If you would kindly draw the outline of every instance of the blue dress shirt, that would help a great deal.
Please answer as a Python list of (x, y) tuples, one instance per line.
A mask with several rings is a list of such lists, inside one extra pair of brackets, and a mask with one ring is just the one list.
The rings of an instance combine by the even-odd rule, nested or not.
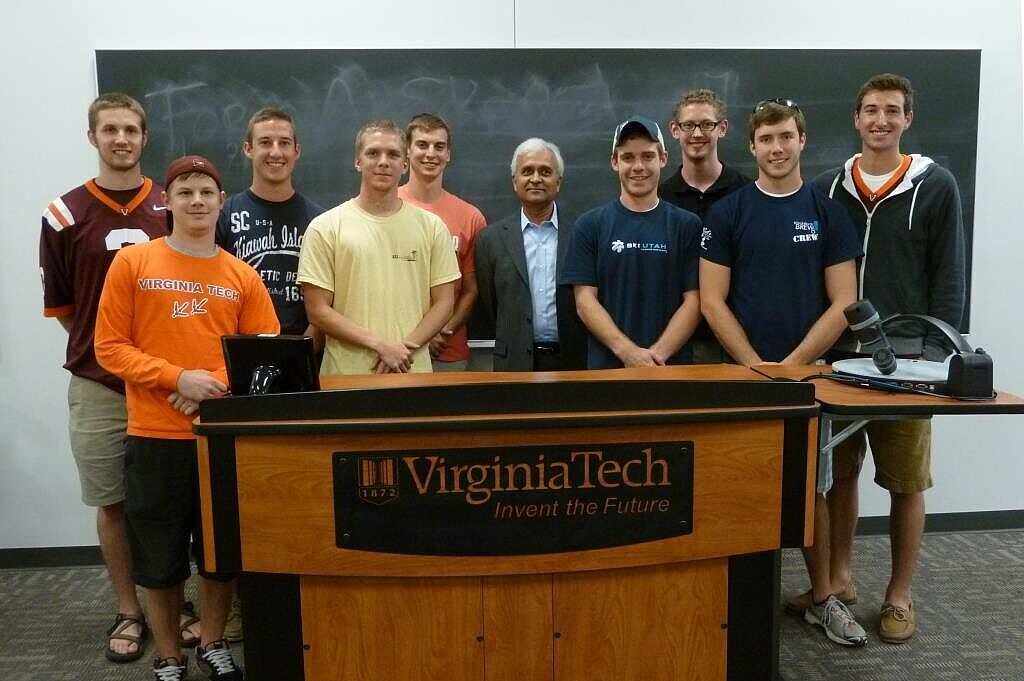
[(521, 224), (533, 309), (534, 341), (538, 343), (559, 342), (555, 296), (556, 290), (556, 271), (558, 240), (558, 228), (557, 207), (555, 207), (550, 219), (538, 225), (530, 222), (523, 211), (521, 214)]

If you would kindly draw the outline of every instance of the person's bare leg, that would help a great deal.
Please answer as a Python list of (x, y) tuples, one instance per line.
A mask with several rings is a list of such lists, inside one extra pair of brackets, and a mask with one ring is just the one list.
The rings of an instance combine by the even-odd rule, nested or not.
[[(142, 609), (131, 574), (132, 564), (124, 511), (124, 501), (97, 508), (97, 534), (102, 555), (108, 571), (108, 576), (117, 601), (117, 612), (121, 613), (142, 616)], [(121, 654), (134, 653), (139, 645), (123, 639), (111, 639), (108, 644), (111, 650)], [(141, 635), (141, 625), (133, 625), (126, 628), (123, 633), (135, 636)]]
[(179, 617), (182, 598), (182, 584), (171, 587), (158, 589), (147, 589), (147, 602), (149, 613), (148, 621), (152, 630), (157, 651), (157, 657), (161, 658), (174, 657), (180, 660), (183, 658), (179, 643)]
[(819, 603), (825, 600), (833, 591), (830, 576), (830, 530), (828, 509), (824, 495), (815, 494), (813, 545), (802, 549), (804, 559), (811, 583), (813, 600)]
[(223, 639), (223, 633), (229, 610), (232, 597), (234, 593), (235, 581), (219, 582), (199, 576), (199, 590), (202, 613), (202, 640), (201, 644), (204, 648), (214, 641)]
[(858, 473), (850, 476), (834, 480), (833, 486), (828, 495), (828, 502), (830, 529), (830, 581), (837, 592), (842, 592), (851, 582), (851, 573), (853, 543), (859, 515), (859, 486)]
[(891, 492), (890, 536), (892, 563), (892, 573), (887, 589), (885, 599), (889, 603), (906, 608), (911, 602), (911, 588), (924, 531), (925, 521), (925, 501), (923, 492), (904, 494)]

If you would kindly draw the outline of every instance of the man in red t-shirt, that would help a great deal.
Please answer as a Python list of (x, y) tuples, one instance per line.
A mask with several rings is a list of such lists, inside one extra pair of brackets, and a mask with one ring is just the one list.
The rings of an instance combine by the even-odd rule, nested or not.
[(107, 270), (116, 253), (124, 246), (162, 236), (167, 232), (160, 186), (141, 174), (140, 159), (147, 140), (146, 114), (138, 101), (122, 93), (105, 93), (96, 98), (89, 107), (87, 139), (98, 151), (99, 171), (95, 178), (51, 201), (43, 213), (40, 241), (40, 268), (43, 286), (44, 316), (56, 318), (68, 334), (65, 368), (71, 373), (68, 393), (70, 446), (78, 468), (83, 503), (97, 508), (98, 540), (117, 602), (117, 616), (108, 633), (107, 658), (117, 662), (128, 662), (142, 656), (146, 627), (131, 576), (131, 560), (125, 532), (123, 466), (127, 415), (122, 381), (98, 365), (92, 346), (97, 307)]
[(485, 218), (476, 207), (445, 190), (443, 186), (444, 171), (451, 158), (451, 132), (446, 122), (434, 114), (422, 113), (414, 116), (406, 128), (406, 140), (409, 151), (409, 182), (397, 189), (399, 198), (440, 217), (452, 235), (452, 241), (462, 277), (455, 285), (455, 304), (453, 313), (441, 330), (430, 342), (430, 353), (434, 371), (461, 371), (467, 368), (470, 355), (465, 324), (471, 313), (478, 294), (475, 272), (474, 249), (476, 236), (486, 224)]

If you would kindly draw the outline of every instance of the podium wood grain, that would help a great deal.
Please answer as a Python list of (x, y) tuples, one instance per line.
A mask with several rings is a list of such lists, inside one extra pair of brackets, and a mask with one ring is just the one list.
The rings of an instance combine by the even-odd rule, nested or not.
[(558, 574), (554, 579), (555, 681), (723, 681), (726, 677), (727, 603), (728, 570), (726, 558), (688, 563), (651, 566), (640, 569)]
[(483, 627), (486, 646), (485, 669), (482, 678), (486, 681), (551, 681), (554, 663), (553, 612), (554, 587), (552, 575), (518, 575), (506, 577), (489, 577), (483, 579)]
[(319, 576), (306, 576), (301, 579), (302, 635), (305, 648), (304, 661), (307, 681), (480, 681), (484, 665), (484, 654), (482, 641), (481, 582), (480, 578), (443, 578), (385, 579), (363, 578), (338, 579)]
[(405, 579), (302, 577), (304, 662), (307, 681), (431, 681), (439, 678), (448, 681), (617, 681), (624, 678), (651, 681), (723, 681), (726, 671), (728, 559), (627, 569), (545, 575), (480, 578), (427, 578)]

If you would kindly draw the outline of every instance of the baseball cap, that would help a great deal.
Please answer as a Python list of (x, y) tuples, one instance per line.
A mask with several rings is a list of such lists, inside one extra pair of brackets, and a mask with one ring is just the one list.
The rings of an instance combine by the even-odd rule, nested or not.
[(212, 178), (219, 189), (223, 189), (219, 172), (214, 164), (204, 157), (195, 155), (189, 155), (178, 158), (171, 162), (167, 169), (164, 184), (165, 189), (169, 187), (173, 180), (182, 175), (194, 173), (199, 173), (204, 174)]
[(613, 137), (612, 152), (614, 155), (616, 149), (620, 144), (620, 139), (624, 133), (630, 128), (634, 126), (639, 126), (650, 139), (661, 144), (662, 148), (665, 148), (665, 142), (661, 131), (657, 123), (647, 117), (635, 115), (620, 123), (616, 128)]

